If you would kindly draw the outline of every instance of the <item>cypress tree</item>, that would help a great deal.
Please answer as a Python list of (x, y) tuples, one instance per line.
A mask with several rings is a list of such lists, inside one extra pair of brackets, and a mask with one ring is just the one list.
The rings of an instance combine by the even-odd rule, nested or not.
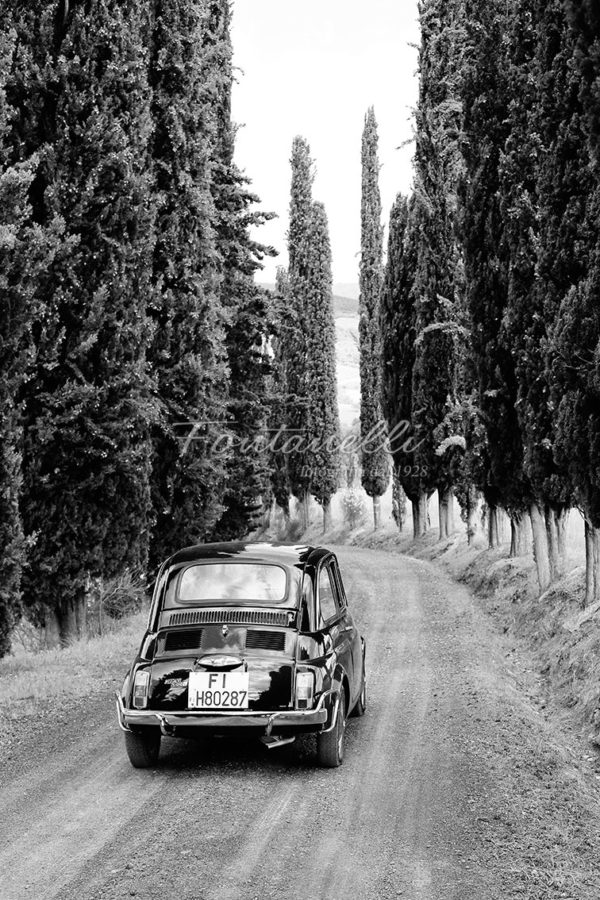
[(381, 381), (380, 364), (381, 354), (379, 330), (379, 309), (382, 275), (383, 233), (381, 223), (381, 203), (379, 186), (378, 137), (374, 110), (371, 106), (366, 114), (362, 138), (361, 249), (360, 275), (359, 326), (361, 397), (360, 413), (362, 485), (368, 495), (373, 498), (374, 527), (378, 528), (380, 524), (380, 499), (389, 484), (390, 474), (388, 450), (382, 438), (385, 429), (381, 406)]
[(497, 511), (500, 506), (511, 510), (528, 509), (532, 501), (530, 486), (523, 469), (523, 449), (521, 432), (515, 405), (517, 397), (517, 379), (510, 344), (503, 327), (508, 295), (508, 261), (500, 189), (500, 157), (508, 136), (509, 85), (506, 75), (507, 7), (501, 0), (483, 4), (465, 0), (465, 26), (467, 38), (460, 92), (464, 115), (464, 140), (462, 146), (465, 168), (461, 182), (460, 229), (464, 259), (466, 300), (471, 320), (473, 357), (478, 386), (477, 404), (485, 430), (486, 439), (479, 454), (481, 481), (478, 486), (482, 491), (488, 508), (490, 545), (498, 545)]
[(272, 495), (277, 505), (282, 511), (287, 525), (290, 516), (289, 503), (291, 488), (288, 470), (288, 455), (285, 451), (287, 412), (287, 366), (286, 351), (288, 335), (287, 331), (289, 308), (289, 286), (287, 270), (278, 266), (273, 302), (274, 333), (271, 341), (272, 349), (272, 362), (269, 380), (270, 399), (269, 408), (269, 466)]
[(206, 80), (214, 110), (211, 168), (211, 188), (215, 206), (215, 240), (221, 275), (221, 302), (226, 313), (225, 334), (229, 372), (228, 420), (232, 434), (233, 452), (228, 463), (223, 501), (224, 511), (212, 536), (225, 539), (244, 536), (258, 524), (270, 497), (266, 426), (268, 414), (267, 388), (270, 365), (266, 350), (272, 327), (273, 316), (269, 294), (254, 284), (254, 275), (266, 253), (274, 252), (249, 238), (249, 227), (262, 224), (273, 216), (253, 210), (258, 198), (250, 192), (247, 179), (241, 174), (234, 162), (235, 133), (231, 120), (232, 59), (229, 0), (215, 0), (209, 6), (209, 14), (204, 36)]
[(453, 492), (453, 467), (447, 455), (438, 453), (438, 434), (450, 406), (457, 402), (458, 380), (457, 376), (461, 330), (462, 282), (456, 231), (457, 191), (463, 167), (459, 139), (462, 132), (462, 110), (458, 82), (464, 39), (462, 3), (430, 0), (420, 5), (422, 39), (419, 60), (420, 82), (416, 122), (415, 191), (421, 223), (418, 233), (417, 265), (414, 284), (416, 312), (416, 335), (413, 377), (412, 419), (418, 444), (415, 456), (427, 493), (438, 490), (440, 538), (446, 537), (449, 531)]
[(310, 247), (310, 226), (312, 214), (312, 193), (313, 173), (309, 144), (299, 135), (293, 141), (291, 161), (292, 172), (288, 240), (289, 313), (286, 317), (285, 339), (287, 395), (288, 459), (288, 471), (292, 493), (299, 500), (303, 527), (308, 527), (308, 508), (311, 484), (311, 478), (307, 457), (307, 447), (310, 441), (309, 420), (310, 387), (308, 380), (308, 346), (306, 336), (306, 299), (308, 291), (308, 278)]
[(339, 464), (339, 429), (335, 367), (335, 336), (331, 276), (331, 255), (326, 214), (322, 204), (313, 204), (312, 195), (313, 172), (309, 146), (303, 138), (297, 136), (293, 142), (291, 162), (292, 173), (288, 243), (289, 267), (287, 290), (282, 277), (278, 283), (285, 305), (279, 308), (280, 336), (277, 348), (284, 358), (286, 401), (286, 435), (281, 449), (287, 457), (287, 473), (292, 493), (299, 500), (303, 527), (307, 528), (309, 499), (312, 493), (323, 507), (325, 527), (328, 520), (329, 502), (337, 487)]
[(145, 50), (148, 39), (148, 12), (131, 2), (112, 2), (87, 8), (76, 6), (66, 16), (50, 19), (44, 3), (29, 10), (20, 36), (24, 46), (53, 60), (50, 75), (32, 98), (40, 119), (33, 128), (25, 83), (16, 84), (15, 94), (26, 107), (19, 123), (23, 143), (42, 147), (42, 158), (31, 190), (35, 214), (45, 223), (60, 214), (68, 224), (66, 239), (55, 257), (43, 298), (42, 325), (36, 329), (37, 360), (25, 392), (26, 440), (25, 444), (23, 518), (31, 543), (25, 588), (27, 601), (49, 625), (54, 621), (64, 642), (83, 629), (89, 580), (145, 567), (150, 526), (149, 477), (150, 459), (149, 428), (155, 415), (145, 358), (149, 329), (145, 312), (154, 237), (147, 147), (151, 129)]
[[(577, 503), (583, 511), (586, 522), (586, 602), (600, 600), (600, 401), (600, 373), (598, 348), (600, 344), (600, 310), (598, 306), (598, 294), (600, 287), (600, 240), (597, 232), (600, 213), (600, 115), (598, 108), (600, 76), (600, 16), (596, 4), (586, 1), (577, 4), (570, 0), (567, 4), (572, 32), (566, 36), (573, 49), (570, 65), (574, 68), (573, 93), (576, 84), (581, 108), (571, 106), (572, 118), (563, 123), (564, 154), (574, 167), (564, 170), (577, 178), (576, 165), (583, 156), (578, 142), (581, 126), (590, 157), (588, 192), (584, 226), (580, 228), (578, 220), (585, 184), (586, 169), (578, 173), (584, 180), (577, 179), (573, 208), (577, 240), (574, 257), (576, 272), (581, 277), (567, 289), (561, 302), (552, 336), (550, 358), (556, 361), (549, 373), (556, 421), (555, 457), (571, 478)], [(577, 142), (577, 154), (568, 142), (574, 138)], [(568, 215), (566, 221), (570, 228), (574, 226)]]
[(217, 215), (211, 189), (211, 145), (215, 132), (215, 95), (218, 91), (212, 53), (211, 8), (204, 3), (160, 0), (155, 4), (154, 49), (150, 69), (153, 92), (152, 110), (155, 126), (152, 149), (158, 206), (157, 237), (153, 265), (153, 289), (151, 311), (155, 327), (150, 357), (161, 405), (161, 419), (153, 434), (154, 455), (152, 485), (156, 525), (152, 545), (152, 560), (155, 564), (181, 546), (202, 541), (211, 534), (223, 512), (222, 504), (231, 436), (226, 424), (228, 393), (227, 362), (224, 347), (225, 315), (220, 298), (221, 280), (215, 233)]
[(15, 54), (16, 33), (4, 21), (0, 25), (0, 482), (0, 657), (10, 650), (10, 634), (21, 612), (21, 579), (25, 555), (25, 549), (21, 509), (22, 460), (22, 410), (19, 398), (32, 366), (35, 351), (33, 331), (41, 315), (40, 294), (44, 291), (46, 274), (51, 268), (62, 234), (62, 221), (56, 217), (44, 225), (34, 222), (29, 196), (39, 161), (35, 154), (19, 161), (14, 148), (13, 124), (19, 113), (7, 100), (7, 88), (12, 87), (13, 73), (10, 66)]
[(417, 262), (417, 208), (413, 197), (410, 202), (401, 194), (396, 198), (390, 214), (386, 268), (383, 282), (379, 315), (379, 329), (381, 336), (381, 392), (382, 412), (387, 423), (395, 476), (412, 505), (413, 530), (415, 538), (422, 534), (427, 525), (427, 487), (422, 481), (419, 468), (415, 463), (412, 422), (412, 386), (415, 355), (416, 321), (414, 297), (414, 284)]
[[(544, 503), (540, 485), (532, 483), (526, 457), (528, 436), (527, 432), (529, 407), (527, 396), (530, 386), (536, 391), (543, 362), (541, 342), (543, 324), (534, 303), (539, 220), (538, 209), (538, 169), (541, 152), (539, 124), (536, 120), (539, 97), (539, 79), (536, 58), (536, 36), (538, 25), (535, 0), (520, 0), (515, 6), (509, 28), (505, 76), (510, 99), (507, 106), (507, 138), (499, 159), (500, 204), (503, 221), (506, 257), (507, 295), (503, 324), (499, 338), (513, 359), (516, 382), (515, 409), (522, 443), (523, 476), (531, 485), (529, 500), (534, 541), (534, 550), (541, 590), (548, 586), (551, 576), (544, 520)], [(510, 516), (513, 536), (513, 554), (523, 552), (529, 513), (520, 496), (514, 499), (509, 496), (505, 505)]]
[(536, 497), (545, 509), (552, 575), (561, 574), (565, 564), (565, 544), (564, 531), (566, 512), (574, 500), (574, 484), (565, 461), (559, 463), (556, 451), (556, 406), (551, 387), (560, 364), (552, 343), (552, 329), (562, 301), (572, 285), (580, 282), (588, 262), (582, 252), (586, 201), (593, 188), (588, 162), (589, 158), (581, 120), (580, 79), (573, 63), (573, 42), (562, 2), (542, 3), (538, 0), (533, 6), (522, 3), (522, 13), (529, 16), (528, 29), (535, 38), (533, 61), (523, 61), (520, 94), (532, 83), (537, 87), (528, 105), (531, 110), (520, 133), (515, 134), (514, 142), (521, 150), (515, 168), (522, 173), (535, 162), (535, 207), (537, 218), (534, 229), (530, 211), (517, 217), (514, 203), (510, 212), (514, 223), (524, 218), (517, 259), (525, 259), (524, 245), (531, 247), (526, 256), (533, 259), (527, 289), (520, 298), (518, 323), (523, 337), (518, 369), (519, 383), (518, 409), (524, 438), (525, 468)]
[(337, 396), (336, 360), (335, 347), (336, 337), (333, 304), (331, 254), (327, 217), (323, 203), (314, 202), (309, 229), (309, 259), (306, 302), (307, 377), (310, 388), (310, 402), (307, 409), (310, 426), (310, 443), (307, 449), (306, 463), (311, 473), (310, 490), (323, 509), (323, 532), (328, 529), (330, 522), (330, 502), (339, 485), (340, 471), (340, 429)]

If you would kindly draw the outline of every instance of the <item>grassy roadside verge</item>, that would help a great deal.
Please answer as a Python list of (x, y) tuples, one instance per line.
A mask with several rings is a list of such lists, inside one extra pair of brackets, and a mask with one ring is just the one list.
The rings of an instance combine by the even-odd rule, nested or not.
[(106, 689), (107, 682), (119, 684), (134, 655), (144, 630), (147, 614), (144, 612), (125, 618), (110, 632), (102, 636), (76, 642), (62, 650), (22, 651), (0, 660), (0, 717), (10, 720), (23, 715), (33, 714), (38, 706), (52, 700), (82, 697), (93, 693), (98, 689)]
[(349, 542), (361, 546), (401, 552), (414, 557), (438, 563), (454, 579), (469, 586), (481, 605), (511, 642), (513, 652), (520, 648), (530, 657), (532, 670), (541, 678), (542, 704), (567, 723), (576, 725), (585, 738), (600, 746), (600, 605), (581, 610), (584, 593), (584, 570), (580, 567), (573, 569), (540, 597), (533, 559), (529, 556), (508, 559), (508, 549), (488, 550), (482, 539), (469, 548), (464, 534), (457, 534), (445, 541), (439, 542), (434, 531), (417, 542), (408, 536), (386, 531), (376, 534), (363, 530), (350, 535)]

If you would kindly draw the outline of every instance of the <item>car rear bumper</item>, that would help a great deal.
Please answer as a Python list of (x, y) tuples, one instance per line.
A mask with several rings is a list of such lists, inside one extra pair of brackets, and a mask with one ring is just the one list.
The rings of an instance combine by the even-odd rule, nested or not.
[(260, 729), (268, 736), (275, 730), (296, 731), (300, 733), (304, 731), (317, 730), (327, 723), (336, 701), (334, 692), (325, 692), (320, 698), (316, 708), (308, 710), (255, 711), (221, 711), (201, 712), (197, 711), (167, 712), (139, 709), (134, 710), (125, 708), (122, 698), (117, 692), (116, 699), (119, 724), (123, 731), (131, 731), (132, 727), (158, 726), (165, 735), (175, 735), (177, 729), (196, 729), (210, 731), (225, 731), (231, 729)]

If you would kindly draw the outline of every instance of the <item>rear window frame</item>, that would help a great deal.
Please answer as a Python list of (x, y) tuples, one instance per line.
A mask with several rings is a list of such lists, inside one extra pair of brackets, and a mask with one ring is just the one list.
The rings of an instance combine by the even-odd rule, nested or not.
[[(164, 592), (163, 609), (208, 608), (217, 606), (250, 608), (258, 606), (262, 608), (274, 609), (285, 608), (290, 601), (290, 574), (287, 568), (280, 563), (263, 560), (239, 560), (208, 559), (192, 561), (184, 565), (171, 577), (167, 576)], [(261, 566), (280, 569), (285, 575), (285, 588), (282, 598), (277, 602), (270, 602), (264, 599), (207, 599), (181, 600), (180, 595), (180, 588), (184, 573), (191, 569), (209, 565), (246, 566)]]

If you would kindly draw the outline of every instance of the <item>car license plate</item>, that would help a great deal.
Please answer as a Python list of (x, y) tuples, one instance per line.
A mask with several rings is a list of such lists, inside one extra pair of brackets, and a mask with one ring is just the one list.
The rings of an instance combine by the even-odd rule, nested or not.
[(191, 672), (189, 676), (188, 695), (188, 709), (244, 709), (248, 708), (249, 682), (249, 676), (247, 672)]

